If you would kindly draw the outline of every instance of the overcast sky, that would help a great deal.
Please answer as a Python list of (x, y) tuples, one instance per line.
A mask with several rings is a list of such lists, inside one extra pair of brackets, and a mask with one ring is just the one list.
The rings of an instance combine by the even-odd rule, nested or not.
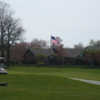
[(4, 0), (9, 2), (11, 6), (11, 8), (15, 11), (15, 15), (19, 18), (21, 18), (23, 25), (26, 31), (25, 37), (27, 41), (30, 41), (35, 38), (42, 39), (49, 41), (50, 39), (50, 35), (58, 36), (62, 38), (64, 45), (68, 47), (72, 47), (73, 45), (78, 43), (81, 42), (85, 45), (88, 44), (89, 40), (93, 39), (96, 40), (100, 40), (100, 0)]

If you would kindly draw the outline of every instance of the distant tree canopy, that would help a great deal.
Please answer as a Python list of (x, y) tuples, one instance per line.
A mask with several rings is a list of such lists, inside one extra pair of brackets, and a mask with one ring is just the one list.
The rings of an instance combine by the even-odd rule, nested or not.
[(21, 36), (24, 31), (24, 30), (21, 24), (19, 19), (14, 18), (12, 11), (10, 8), (9, 4), (6, 3), (2, 1), (0, 1), (0, 41), (1, 55), (3, 58), (5, 55), (5, 51), (7, 55), (6, 54), (7, 60), (9, 63), (10, 53), (9, 55), (10, 51), (9, 51), (11, 46), (14, 44), (15, 44), (15, 42), (19, 40), (20, 38), (21, 40)]
[(95, 65), (100, 65), (100, 40), (94, 41), (95, 40), (90, 40), (89, 45), (85, 48), (84, 49), (83, 54), (84, 52), (83, 58), (84, 56), (84, 62), (85, 60), (86, 64)]
[(48, 48), (47, 41), (43, 40), (36, 39), (32, 40), (32, 42), (30, 43), (30, 47), (33, 48)]
[(79, 43), (73, 46), (75, 47), (73, 48), (78, 49), (84, 49), (84, 45), (81, 43)]
[(99, 48), (100, 50), (100, 40), (96, 40), (98, 41), (91, 40), (89, 43), (89, 46), (96, 49), (97, 48)]

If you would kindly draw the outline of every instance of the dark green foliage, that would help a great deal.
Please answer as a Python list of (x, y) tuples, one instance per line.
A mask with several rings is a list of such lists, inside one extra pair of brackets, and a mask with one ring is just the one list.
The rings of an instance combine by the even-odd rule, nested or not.
[(45, 64), (47, 59), (47, 56), (43, 54), (39, 54), (36, 56), (36, 60), (38, 64)]
[(49, 64), (53, 64), (58, 65), (64, 64), (64, 57), (62, 56), (54, 55), (50, 55), (49, 57), (48, 55), (48, 60)]
[(24, 56), (24, 60), (23, 63), (26, 64), (36, 64), (37, 63), (35, 54), (29, 49), (25, 52)]
[(86, 50), (85, 53), (84, 58), (85, 62), (87, 62), (89, 64), (96, 65), (100, 65), (100, 50), (94, 49), (89, 49), (91, 50)]

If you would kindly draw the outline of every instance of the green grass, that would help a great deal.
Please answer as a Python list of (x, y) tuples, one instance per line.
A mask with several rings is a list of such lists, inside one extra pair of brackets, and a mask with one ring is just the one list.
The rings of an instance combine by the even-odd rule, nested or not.
[(8, 82), (8, 87), (0, 87), (0, 100), (99, 100), (100, 96), (100, 86), (84, 83), (82, 82), (69, 79), (69, 77), (74, 77), (88, 79), (96, 80), (100, 80), (100, 69), (94, 69), (78, 68), (58, 68), (36, 67), (24, 67), (19, 66), (19, 67), (8, 68), (8, 76), (0, 76), (1, 77), (0, 80), (1, 80), (5, 81), (5, 77)]

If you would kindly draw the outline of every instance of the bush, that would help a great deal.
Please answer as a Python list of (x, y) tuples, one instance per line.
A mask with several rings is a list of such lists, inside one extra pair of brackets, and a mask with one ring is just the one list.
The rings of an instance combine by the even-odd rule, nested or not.
[(40, 64), (44, 64), (47, 58), (47, 56), (42, 54), (40, 54), (36, 56), (37, 63)]
[(100, 65), (100, 50), (88, 50), (87, 52), (86, 50), (84, 57), (85, 61), (89, 64), (96, 65)]

